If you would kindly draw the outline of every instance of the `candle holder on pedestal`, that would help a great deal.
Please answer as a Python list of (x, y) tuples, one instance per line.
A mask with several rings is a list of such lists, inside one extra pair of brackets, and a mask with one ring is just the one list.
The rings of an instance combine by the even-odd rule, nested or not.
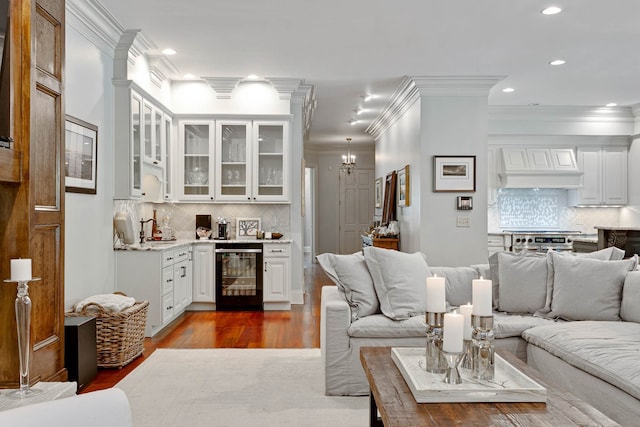
[(442, 353), (447, 363), (447, 366), (443, 382), (447, 384), (458, 384), (462, 383), (462, 379), (459, 372), (458, 368), (462, 360), (464, 353), (452, 352), (443, 351)]
[(472, 355), (473, 361), (472, 378), (482, 380), (493, 380), (495, 372), (494, 337), (493, 325), (494, 321), (493, 315), (486, 316), (472, 315), (472, 332), (473, 350)]
[(426, 357), (426, 371), (432, 373), (445, 373), (448, 366), (446, 359), (442, 353), (444, 312), (426, 312), (427, 334)]
[(42, 390), (30, 388), (29, 381), (30, 335), (31, 312), (32, 306), (31, 300), (28, 293), (28, 283), (31, 281), (37, 281), (41, 278), (32, 278), (28, 280), (14, 280), (8, 279), (3, 281), (10, 283), (12, 282), (17, 283), (17, 296), (15, 300), (15, 314), (16, 320), (20, 370), (19, 375), (20, 388), (15, 392), (8, 394), (9, 397), (18, 399), (27, 398), (40, 393)]
[(460, 365), (463, 369), (467, 369), (472, 370), (473, 368), (473, 344), (472, 340), (468, 339), (463, 339), (463, 346), (462, 359)]

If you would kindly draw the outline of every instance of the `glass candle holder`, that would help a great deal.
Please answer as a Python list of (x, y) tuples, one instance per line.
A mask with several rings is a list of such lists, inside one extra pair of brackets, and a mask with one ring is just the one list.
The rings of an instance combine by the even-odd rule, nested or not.
[(427, 372), (436, 373), (445, 373), (447, 369), (447, 362), (442, 353), (442, 348), (444, 313), (434, 312), (426, 312), (427, 334), (426, 357), (426, 364), (425, 368)]
[(493, 315), (485, 316), (472, 315), (472, 323), (473, 359), (472, 378), (482, 380), (493, 380), (495, 372), (494, 337), (493, 325), (494, 321)]

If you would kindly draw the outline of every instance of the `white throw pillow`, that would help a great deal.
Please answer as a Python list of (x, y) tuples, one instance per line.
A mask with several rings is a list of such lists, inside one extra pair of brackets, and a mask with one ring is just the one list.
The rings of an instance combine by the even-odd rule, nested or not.
[(640, 323), (640, 271), (630, 271), (628, 274), (624, 282), (620, 316), (624, 321)]
[(505, 312), (516, 313), (528, 313), (532, 314), (544, 307), (546, 299), (547, 287), (547, 257), (513, 256), (498, 252), (498, 266), (500, 281), (498, 290), (499, 294), (498, 300), (499, 304), (498, 309)]
[(430, 274), (425, 255), (421, 253), (412, 254), (374, 247), (364, 247), (364, 257), (370, 272), (379, 301), (382, 313), (393, 320), (402, 320), (416, 315), (423, 314), (426, 310), (426, 279)]
[(351, 306), (352, 321), (373, 314), (380, 313), (380, 307), (372, 279), (363, 256), (360, 252), (350, 255), (341, 255), (326, 253), (315, 257), (327, 275), (338, 287), (342, 292), (346, 302)]
[(617, 261), (609, 261), (580, 257), (569, 257), (560, 255), (556, 253), (550, 253), (550, 257), (553, 267), (553, 289), (551, 301), (551, 310), (546, 317), (561, 318), (569, 320), (619, 321), (623, 285), (627, 274), (636, 268), (638, 260), (637, 255), (627, 260)]
[(472, 302), (472, 280), (479, 278), (478, 272), (475, 268), (469, 267), (429, 267), (430, 272), (430, 276), (436, 275), (445, 278), (446, 300), (451, 306), (458, 306)]

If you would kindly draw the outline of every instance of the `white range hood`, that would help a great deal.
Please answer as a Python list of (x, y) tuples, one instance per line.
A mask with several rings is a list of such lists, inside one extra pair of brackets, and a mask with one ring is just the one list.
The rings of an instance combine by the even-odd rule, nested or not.
[(500, 168), (499, 176), (501, 188), (549, 188), (574, 189), (582, 187), (581, 179), (583, 174), (578, 167), (574, 150), (570, 148), (527, 148), (510, 147), (501, 149)]

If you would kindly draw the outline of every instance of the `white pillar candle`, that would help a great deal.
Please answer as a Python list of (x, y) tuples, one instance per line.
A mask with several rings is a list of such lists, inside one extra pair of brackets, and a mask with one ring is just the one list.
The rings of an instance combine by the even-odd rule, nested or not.
[(460, 315), (461, 313), (464, 317), (464, 324), (463, 337), (466, 341), (471, 339), (471, 334), (472, 330), (471, 325), (471, 318), (473, 307), (470, 303), (459, 306)]
[(435, 276), (426, 278), (426, 312), (443, 313), (446, 311), (445, 286), (445, 278)]
[(32, 278), (32, 259), (11, 259), (10, 263), (11, 277), (11, 281), (30, 281)]
[(464, 316), (456, 313), (447, 313), (444, 315), (443, 336), (443, 351), (453, 353), (458, 353), (462, 352), (463, 346), (463, 328)]
[(492, 316), (492, 281), (481, 278), (472, 281), (473, 315), (481, 316)]

